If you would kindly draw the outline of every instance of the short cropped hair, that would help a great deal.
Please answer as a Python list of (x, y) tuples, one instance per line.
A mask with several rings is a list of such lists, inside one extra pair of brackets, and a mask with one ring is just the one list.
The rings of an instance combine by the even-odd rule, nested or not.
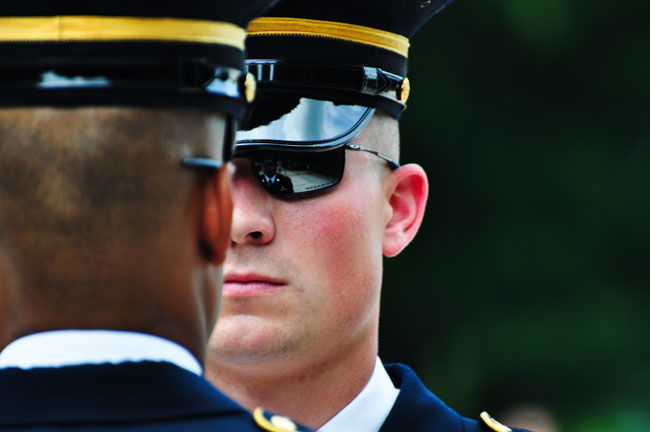
[(30, 274), (50, 278), (76, 265), (86, 267), (72, 270), (101, 272), (104, 267), (113, 265), (128, 248), (147, 248), (154, 250), (172, 246), (166, 239), (182, 235), (180, 223), (188, 209), (195, 173), (180, 167), (180, 159), (191, 154), (214, 155), (221, 133), (212, 129), (221, 127), (222, 122), (213, 122), (217, 115), (191, 110), (152, 110), (133, 108), (21, 108), (17, 109), (0, 109), (0, 245), (15, 265), (28, 266)]

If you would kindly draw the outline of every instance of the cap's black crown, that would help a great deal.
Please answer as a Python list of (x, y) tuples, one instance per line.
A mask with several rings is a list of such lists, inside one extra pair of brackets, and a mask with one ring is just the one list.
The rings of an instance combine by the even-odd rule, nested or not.
[(453, 0), (379, 0), (375, 1), (361, 0), (285, 0), (273, 8), (264, 16), (253, 20), (248, 27), (247, 49), (249, 69), (259, 80), (258, 87), (261, 92), (293, 92), (304, 96), (381, 108), (396, 116), (404, 109), (411, 85), (406, 77), (409, 40), (424, 23)]

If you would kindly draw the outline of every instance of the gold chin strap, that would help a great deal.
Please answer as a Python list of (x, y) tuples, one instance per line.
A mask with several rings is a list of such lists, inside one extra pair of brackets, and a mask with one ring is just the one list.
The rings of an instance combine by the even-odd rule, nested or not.
[(251, 21), (247, 30), (248, 36), (296, 36), (328, 38), (369, 45), (392, 51), (406, 58), (408, 57), (409, 41), (405, 36), (368, 27), (344, 23), (318, 20), (284, 17), (261, 17)]
[(243, 50), (246, 31), (232, 23), (216, 21), (168, 18), (86, 16), (55, 16), (51, 17), (0, 17), (0, 42), (28, 42), (125, 41), (154, 41), (187, 42), (228, 45)]

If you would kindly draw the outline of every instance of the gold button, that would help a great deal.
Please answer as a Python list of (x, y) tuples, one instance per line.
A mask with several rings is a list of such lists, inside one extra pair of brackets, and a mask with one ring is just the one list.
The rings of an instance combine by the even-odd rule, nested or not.
[(484, 423), (488, 426), (493, 430), (497, 432), (512, 432), (512, 430), (508, 427), (503, 425), (490, 416), (487, 412), (483, 411), (480, 415), (480, 416)]
[(410, 93), (410, 82), (408, 78), (404, 78), (400, 86), (399, 93), (399, 101), (405, 104), (409, 97)]
[(288, 418), (283, 416), (273, 415), (270, 420), (273, 425), (281, 429), (289, 431), (297, 431), (297, 427), (295, 423)]
[(254, 77), (251, 73), (247, 73), (246, 79), (245, 82), (245, 96), (248, 103), (252, 103), (255, 98), (256, 94), (256, 81)]

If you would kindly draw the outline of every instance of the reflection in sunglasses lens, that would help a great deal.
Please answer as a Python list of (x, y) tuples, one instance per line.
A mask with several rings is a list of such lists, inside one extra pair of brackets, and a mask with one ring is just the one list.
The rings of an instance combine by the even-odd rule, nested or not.
[(280, 195), (296, 194), (316, 191), (336, 185), (342, 179), (345, 157), (345, 149), (341, 147), (334, 150), (319, 152), (253, 152), (241, 156), (249, 158), (252, 162), (259, 180), (269, 193)]

